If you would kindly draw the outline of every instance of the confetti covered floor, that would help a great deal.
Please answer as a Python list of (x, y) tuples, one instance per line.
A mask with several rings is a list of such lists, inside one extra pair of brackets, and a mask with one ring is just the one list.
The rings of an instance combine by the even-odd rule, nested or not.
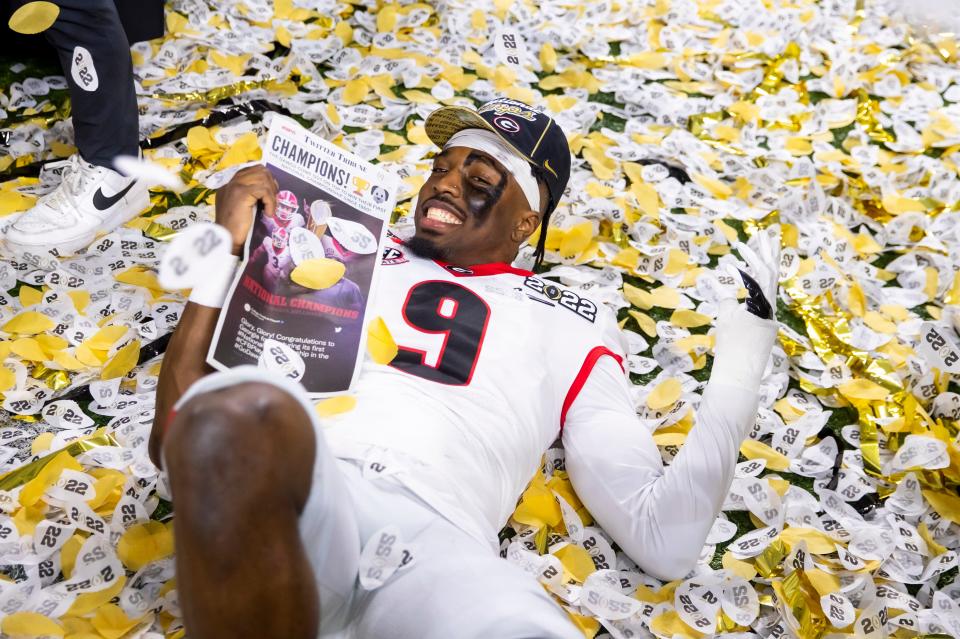
[[(153, 190), (149, 211), (74, 258), (0, 261), (0, 388), (4, 409), (0, 431), (0, 629), (5, 637), (182, 637), (172, 563), (172, 508), (145, 451), (164, 337), (176, 324), (185, 296), (160, 288), (155, 271), (167, 240), (193, 222), (212, 219), (212, 192), (239, 166), (257, 160), (266, 111), (285, 112), (334, 142), (401, 174), (406, 188), (396, 215), (401, 228), (433, 151), (421, 123), (438, 104), (474, 104), (505, 94), (553, 112), (576, 152), (570, 190), (547, 231), (548, 275), (617, 309), (631, 343), (629, 363), (639, 415), (669, 462), (686, 438), (710, 364), (716, 299), (733, 284), (731, 243), (779, 227), (783, 243), (778, 344), (765, 378), (758, 421), (744, 447), (737, 477), (692, 578), (666, 584), (644, 575), (591, 524), (563, 472), (562, 451), (551, 449), (502, 537), (504, 554), (542, 580), (587, 636), (694, 638), (716, 633), (776, 637), (960, 635), (960, 448), (958, 444), (960, 291), (960, 70), (955, 40), (912, 29), (883, 3), (830, 0), (491, 1), (393, 4), (355, 0), (174, 0), (167, 5), (167, 38), (133, 46), (146, 156), (183, 177), (183, 191)], [(0, 62), (0, 227), (5, 227), (60, 180), (50, 161), (73, 154), (68, 98), (59, 69)], [(506, 34), (520, 44), (513, 52), (493, 45)]]

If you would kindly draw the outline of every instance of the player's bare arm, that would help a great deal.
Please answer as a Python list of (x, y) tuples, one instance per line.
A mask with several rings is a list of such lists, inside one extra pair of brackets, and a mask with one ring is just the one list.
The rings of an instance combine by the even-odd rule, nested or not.
[[(164, 431), (168, 424), (171, 410), (181, 395), (197, 380), (213, 370), (206, 362), (206, 354), (212, 338), (220, 309), (188, 301), (185, 307), (182, 317), (170, 341), (158, 381), (155, 418), (150, 440), (150, 457), (158, 467), (163, 467), (160, 452)], [(253, 221), (255, 208), (260, 204), (270, 216), (276, 209), (277, 182), (264, 166), (254, 166), (238, 171), (231, 181), (216, 193), (215, 222), (230, 231), (233, 255), (239, 255)]]

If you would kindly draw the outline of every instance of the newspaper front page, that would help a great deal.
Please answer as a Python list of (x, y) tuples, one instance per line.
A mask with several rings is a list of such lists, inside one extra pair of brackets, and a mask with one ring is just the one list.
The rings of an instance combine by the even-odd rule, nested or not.
[(242, 262), (219, 318), (207, 362), (221, 370), (245, 364), (259, 365), (301, 382), (311, 395), (319, 397), (348, 390), (356, 380), (365, 348), (368, 303), (373, 295), (384, 237), (397, 197), (399, 178), (313, 134), (288, 117), (276, 116), (270, 127), (263, 152), (264, 162), (279, 184), (276, 213), (272, 217), (259, 210), (247, 239)]

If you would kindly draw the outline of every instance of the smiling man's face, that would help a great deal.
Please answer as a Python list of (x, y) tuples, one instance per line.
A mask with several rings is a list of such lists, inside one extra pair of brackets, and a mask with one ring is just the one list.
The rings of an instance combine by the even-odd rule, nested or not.
[[(410, 249), (421, 256), (441, 260), (460, 266), (493, 262), (509, 262), (514, 259), (518, 246), (538, 227), (540, 212), (531, 211), (526, 197), (511, 174), (493, 158), (484, 152), (464, 147), (449, 147), (436, 156), (431, 174), (420, 191), (415, 216), (416, 234), (408, 243)], [(547, 190), (541, 186), (542, 200)]]

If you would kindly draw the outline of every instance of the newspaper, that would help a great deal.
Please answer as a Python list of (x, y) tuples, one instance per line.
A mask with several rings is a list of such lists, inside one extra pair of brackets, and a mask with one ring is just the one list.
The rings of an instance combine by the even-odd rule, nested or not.
[(243, 259), (219, 318), (207, 362), (221, 370), (245, 364), (258, 365), (301, 382), (311, 396), (320, 397), (349, 390), (357, 378), (366, 343), (367, 306), (374, 292), (387, 225), (396, 200), (400, 180), (394, 175), (314, 135), (290, 118), (275, 116), (268, 132), (262, 159), (279, 184), (276, 215), (270, 216), (259, 210), (246, 241)]

